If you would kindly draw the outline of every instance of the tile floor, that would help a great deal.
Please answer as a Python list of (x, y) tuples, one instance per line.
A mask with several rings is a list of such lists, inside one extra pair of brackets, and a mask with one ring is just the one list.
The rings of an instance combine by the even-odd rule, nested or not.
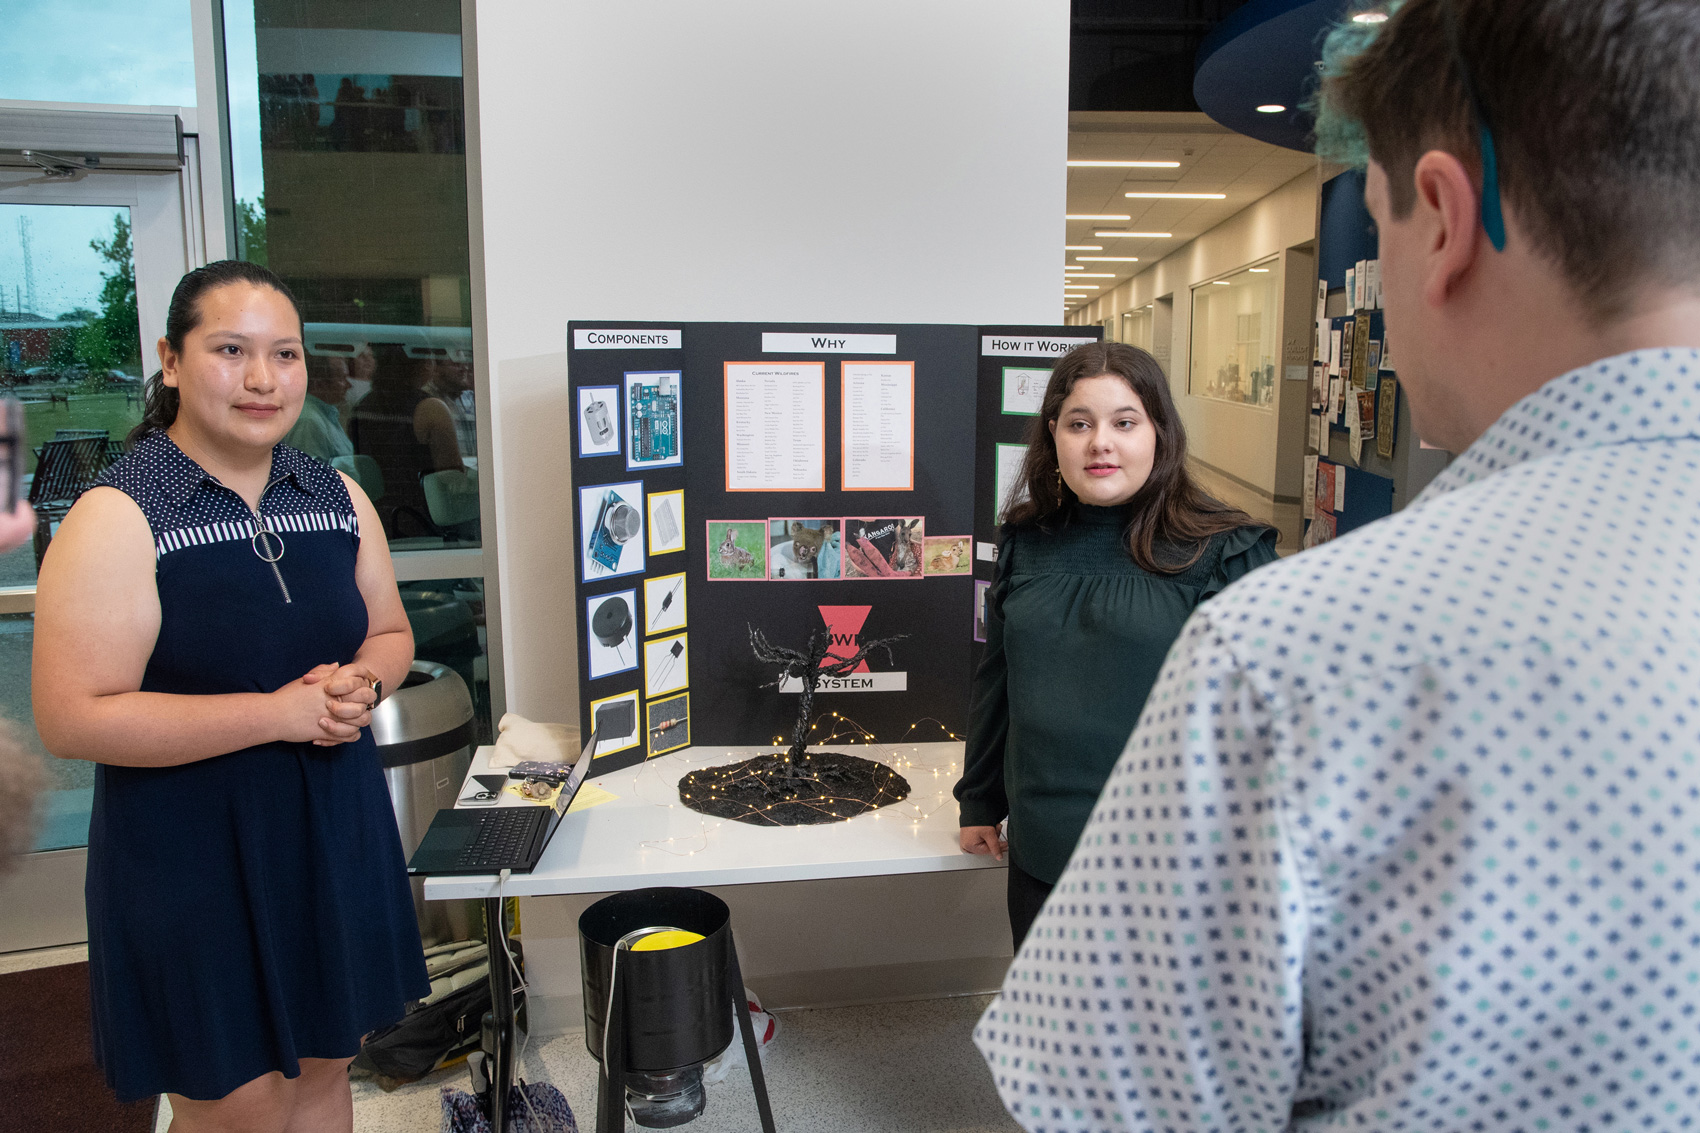
[(1280, 533), (1277, 549), (1281, 555), (1290, 555), (1299, 549), (1304, 529), (1299, 503), (1276, 503), (1220, 473), (1193, 460), (1189, 460), (1189, 469), (1197, 483), (1203, 490), (1221, 501), (1244, 511), (1255, 519), (1276, 526)]
[[(973, 996), (827, 1009), (778, 1011), (779, 1030), (764, 1063), (776, 1127), (783, 1133), (1013, 1133), (1019, 1128), (1003, 1109), (970, 1032), (992, 997)], [(435, 1133), (440, 1127), (440, 1087), (468, 1088), (468, 1072), (462, 1064), (386, 1094), (369, 1078), (357, 1075), (354, 1083), (355, 1133)], [(585, 1133), (595, 1128), (595, 1063), (585, 1048), (582, 1031), (529, 1044), (522, 1057), (522, 1075), (527, 1081), (550, 1082), (562, 1091)], [(747, 1069), (740, 1067), (710, 1089), (705, 1115), (683, 1128), (692, 1133), (745, 1133), (760, 1128)], [(87, 960), (85, 944), (30, 952), (0, 954), (0, 973)], [(162, 1104), (155, 1128), (164, 1133), (170, 1125), (169, 1107)]]
[[(976, 996), (845, 1008), (779, 1012), (779, 1030), (764, 1063), (776, 1128), (786, 1133), (1006, 1133), (1019, 1128), (1003, 1110), (982, 1059), (970, 1040), (971, 1029), (991, 997)], [(355, 1133), (433, 1133), (440, 1128), (440, 1087), (467, 1088), (467, 1070), (459, 1065), (386, 1095), (369, 1079), (355, 1078)], [(595, 1120), (595, 1063), (584, 1047), (582, 1031), (530, 1045), (522, 1057), (522, 1076), (529, 1081), (551, 1082), (564, 1093), (584, 1133), (591, 1133)], [(747, 1070), (739, 1067), (710, 1089), (704, 1116), (683, 1128), (690, 1133), (747, 1133), (760, 1127)], [(170, 1121), (166, 1109), (155, 1129), (163, 1133)]]

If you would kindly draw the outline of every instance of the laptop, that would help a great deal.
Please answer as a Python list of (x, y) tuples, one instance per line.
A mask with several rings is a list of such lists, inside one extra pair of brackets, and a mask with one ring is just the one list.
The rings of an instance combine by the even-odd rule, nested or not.
[(587, 776), (597, 744), (597, 733), (595, 729), (552, 805), (439, 810), (409, 862), (409, 875), (494, 874), (506, 869), (519, 874), (533, 870), (560, 821), (567, 812)]

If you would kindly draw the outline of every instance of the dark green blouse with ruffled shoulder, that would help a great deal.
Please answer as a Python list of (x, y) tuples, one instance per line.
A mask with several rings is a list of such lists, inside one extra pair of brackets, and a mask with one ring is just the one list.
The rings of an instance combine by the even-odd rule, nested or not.
[(1059, 530), (1012, 529), (1002, 539), (996, 579), (988, 596), (986, 651), (974, 680), (964, 774), (955, 789), (962, 825), (994, 825), (1008, 816), (1011, 858), (1023, 871), (1053, 884), (1061, 875), (1102, 788), (1127, 741), (1170, 648), (1194, 608), (1248, 572), (1275, 559), (1275, 530), (1258, 525), (1212, 536), (1196, 564), (1175, 575), (1153, 574), (1136, 565), (1124, 547), (1128, 509), (1078, 506), (1073, 520)]

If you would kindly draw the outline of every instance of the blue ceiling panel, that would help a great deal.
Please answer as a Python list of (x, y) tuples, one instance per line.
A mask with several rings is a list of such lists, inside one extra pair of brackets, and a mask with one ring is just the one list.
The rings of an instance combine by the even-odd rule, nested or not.
[[(1312, 118), (1301, 108), (1314, 91), (1316, 66), (1326, 32), (1355, 6), (1351, 0), (1251, 0), (1226, 19), (1201, 46), (1195, 69), (1194, 96), (1201, 109), (1217, 122), (1237, 132), (1282, 147), (1305, 152), (1313, 151)], [(1259, 113), (1258, 105), (1285, 105), (1286, 111), (1271, 114)]]

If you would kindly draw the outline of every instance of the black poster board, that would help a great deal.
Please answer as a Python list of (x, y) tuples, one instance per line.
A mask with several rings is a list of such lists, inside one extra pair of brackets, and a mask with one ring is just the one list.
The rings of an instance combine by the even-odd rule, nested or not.
[[(861, 640), (907, 635), (838, 688), (817, 694), (815, 714), (839, 712), (883, 742), (898, 742), (919, 720), (936, 720), (908, 737), (918, 743), (965, 731), (974, 642), (975, 542), (990, 542), (994, 445), (1008, 434), (1021, 438), (1030, 417), (1003, 417), (995, 397), (987, 419), (988, 374), (1014, 364), (1048, 372), (1055, 356), (1001, 357), (982, 354), (986, 334), (1095, 341), (1097, 328), (988, 328), (953, 325), (572, 322), (567, 359), (575, 416), (570, 507), (575, 536), (582, 727), (597, 726), (620, 745), (595, 761), (598, 775), (689, 744), (757, 745), (789, 737), (796, 713), (796, 695), (761, 687), (777, 676), (750, 651), (749, 629), (760, 629), (773, 644), (803, 649), (812, 633), (834, 632), (844, 649)], [(913, 442), (908, 488), (846, 488), (846, 363), (855, 374), (877, 365), (901, 387), (908, 366)], [(819, 389), (818, 461), (795, 463), (819, 471), (818, 489), (734, 490), (733, 478), (754, 468), (748, 444), (729, 456), (727, 393), (733, 387), (743, 415), (796, 414), (809, 433), (811, 394), (786, 393), (783, 405), (750, 402), (751, 373), (785, 383), (785, 391)], [(787, 475), (791, 454), (764, 452), (777, 475)], [(900, 413), (874, 415), (870, 428), (902, 423)]]
[(994, 576), (1003, 491), (1008, 484), (1000, 479), (1000, 467), (1019, 460), (1031, 438), (1038, 416), (1025, 410), (1036, 410), (1056, 358), (1081, 342), (1102, 340), (1101, 326), (1056, 328), (1030, 325), (981, 327), (978, 347), (976, 413), (974, 593), (973, 601), (973, 662), (977, 665), (983, 648), (984, 598)]

